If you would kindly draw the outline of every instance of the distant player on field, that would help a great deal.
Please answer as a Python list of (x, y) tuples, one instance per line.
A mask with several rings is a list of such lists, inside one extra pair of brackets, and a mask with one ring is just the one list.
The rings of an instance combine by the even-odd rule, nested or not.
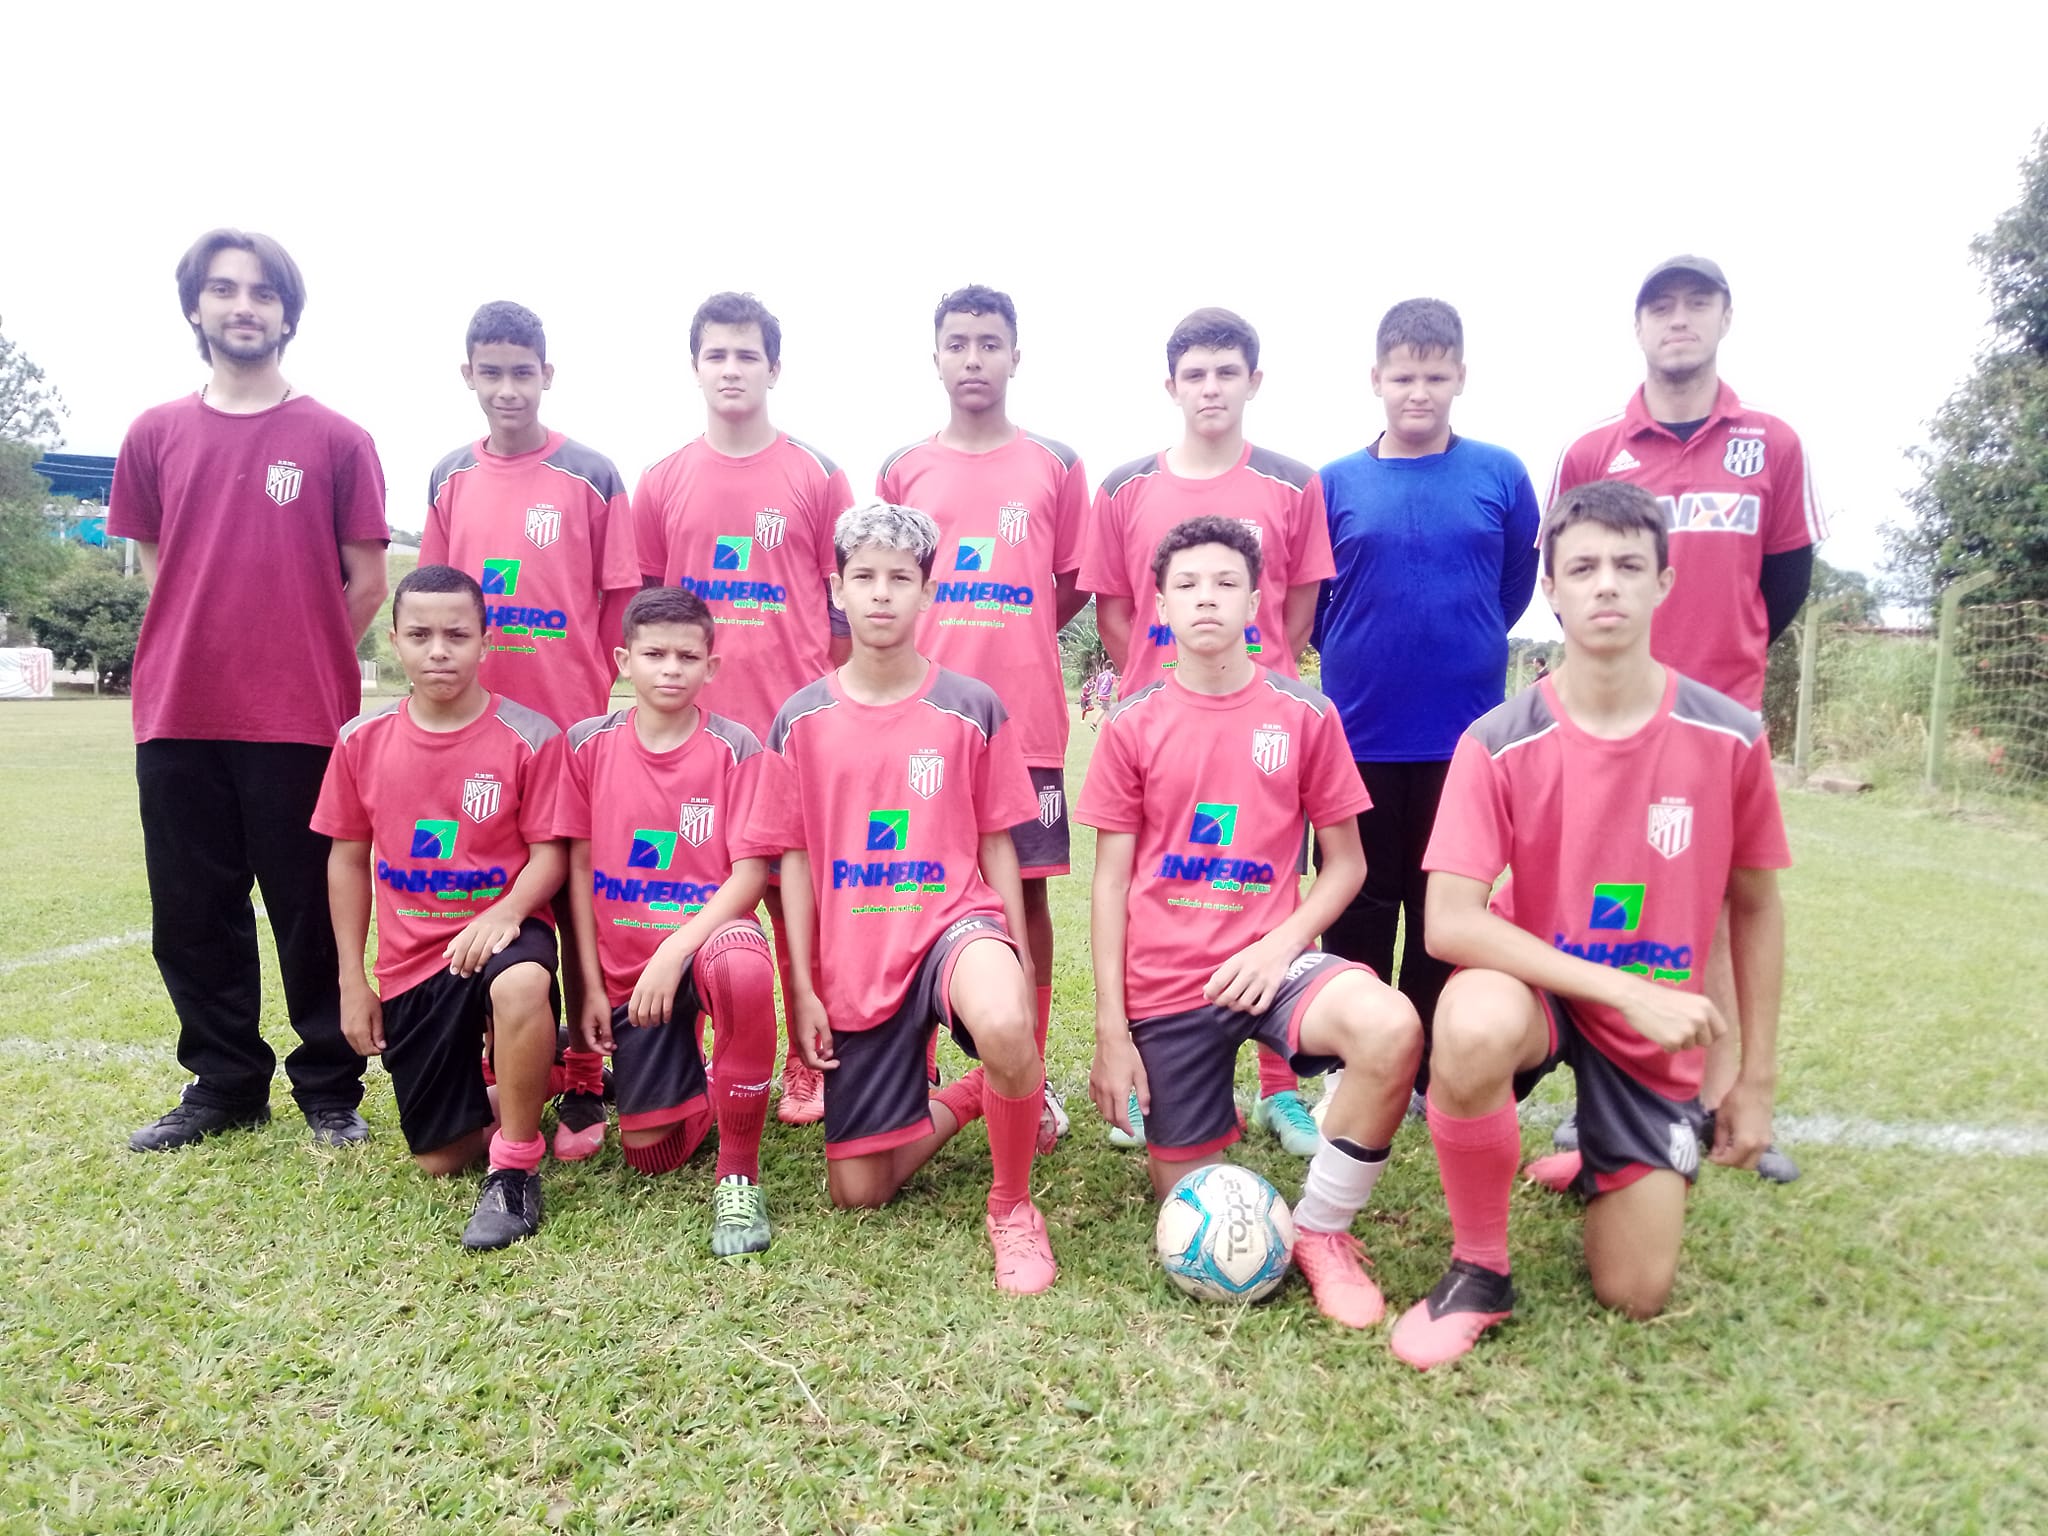
[[(1513, 453), (1452, 431), (1451, 405), (1464, 388), (1463, 327), (1456, 309), (1439, 299), (1413, 299), (1392, 306), (1379, 324), (1371, 383), (1385, 410), (1385, 429), (1369, 446), (1321, 469), (1336, 567), (1318, 613), (1316, 640), (1323, 686), (1338, 708), (1373, 806), (1358, 817), (1367, 875), (1358, 896), (1323, 935), (1323, 947), (1393, 977), (1397, 929), (1402, 933), (1398, 983), (1422, 1019), (1426, 1051), (1436, 1001), (1450, 970), (1426, 952), (1424, 855), (1451, 755), (1464, 728), (1503, 699), (1510, 629), (1527, 606), (1536, 578), (1539, 507), (1527, 471)], [(1426, 1058), (1415, 1087), (1427, 1089)]]
[[(369, 1137), (359, 1112), (364, 1065), (342, 1034), (335, 951), (326, 900), (327, 841), (307, 826), (339, 727), (362, 706), (355, 650), (385, 596), (385, 484), (372, 439), (359, 427), (294, 388), (281, 374), (281, 354), (298, 333), (306, 289), (294, 260), (270, 237), (224, 228), (202, 235), (177, 264), (178, 301), (211, 374), (198, 393), (148, 410), (131, 425), (117, 458), (107, 532), (135, 540), (150, 595), (132, 669), (135, 764), (152, 918), (152, 951), (179, 1022), (177, 1060), (193, 1076), (177, 1106), (130, 1137), (134, 1151), (169, 1150), (267, 1120), (276, 1057), (260, 1031), (262, 985), (251, 886), (259, 887), (278, 958), (288, 1019), (301, 1041), (284, 1066), (315, 1142), (343, 1146)], [(260, 679), (249, 671), (251, 637), (260, 637)]]
[[(530, 309), (496, 300), (480, 307), (468, 325), (462, 379), (474, 393), (488, 425), (487, 435), (448, 454), (432, 471), (420, 563), (448, 563), (477, 577), (486, 595), (487, 641), (479, 679), (483, 687), (540, 712), (560, 730), (603, 711), (617, 670), (612, 658), (625, 605), (642, 584), (624, 481), (611, 460), (541, 423), (539, 405), (554, 376), (541, 320)], [(561, 1160), (574, 1161), (597, 1152), (605, 1136), (601, 1056), (572, 1047), (562, 1053), (565, 1090), (558, 1103), (554, 1153)], [(579, 1002), (574, 975), (566, 975), (572, 1011)], [(558, 903), (557, 921), (567, 919), (566, 905)]]
[[(613, 1055), (624, 1159), (643, 1174), (669, 1172), (691, 1157), (714, 1122), (719, 1134), (710, 1246), (719, 1257), (765, 1251), (772, 1234), (760, 1178), (759, 1151), (775, 1049), (774, 972), (767, 941), (753, 915), (767, 886), (767, 854), (744, 836), (763, 759), (759, 741), (744, 726), (700, 709), (695, 701), (719, 666), (716, 629), (704, 599), (680, 587), (643, 590), (627, 607), (616, 664), (634, 686), (635, 703), (570, 728), (553, 830), (568, 840), (570, 913), (584, 1001), (575, 1025), (585, 1047)], [(717, 1052), (708, 1083), (695, 1023), (699, 1011), (710, 1013)]]
[[(364, 1056), (380, 1053), (392, 1081), (404, 1135), (420, 1169), (437, 1177), (456, 1174), (487, 1157), (488, 1171), (462, 1241), (470, 1249), (496, 1249), (533, 1234), (541, 1224), (541, 1112), (549, 1090), (558, 1023), (557, 942), (549, 911), (567, 862), (551, 827), (563, 738), (543, 714), (485, 690), (478, 680), (485, 644), (485, 597), (474, 578), (447, 565), (423, 565), (400, 581), (394, 597), (392, 643), (412, 685), (412, 695), (359, 716), (342, 729), (313, 818), (314, 829), (334, 839), (328, 867), (332, 922), (341, 960), (342, 1024), (351, 1045)], [(378, 946), (374, 990), (363, 976), (374, 891)], [(478, 1069), (478, 1044), (487, 1044), (496, 1079), (495, 1102)]]
[[(846, 665), (793, 695), (777, 714), (751, 831), (757, 841), (783, 850), (784, 899), (795, 986), (791, 1031), (808, 1064), (823, 1073), (829, 1194), (841, 1208), (883, 1205), (964, 1124), (985, 1114), (993, 1171), (986, 1216), (998, 1287), (1018, 1295), (1044, 1291), (1057, 1275), (1045, 1225), (1030, 1197), (1030, 1177), (1042, 1112), (1044, 1064), (1034, 1038), (1028, 956), (1017, 953), (1024, 905), (1011, 830), (1034, 811), (1036, 796), (1006, 712), (988, 685), (938, 666), (916, 650), (916, 622), (930, 605), (939, 532), (923, 512), (877, 503), (850, 511), (837, 522), (835, 596), (851, 627), (852, 653)], [(982, 1064), (933, 1095), (926, 1076), (927, 1039), (942, 1024)]]
[[(1179, 666), (1117, 705), (1101, 734), (1077, 816), (1098, 829), (1091, 921), (1097, 1002), (1097, 1048), (1090, 1093), (1105, 1118), (1121, 1123), (1134, 1093), (1144, 1117), (1155, 1195), (1239, 1138), (1231, 1081), (1238, 1048), (1252, 1038), (1304, 1073), (1345, 1067), (1297, 1206), (1297, 1259), (1323, 1313), (1353, 1328), (1374, 1325), (1384, 1308), (1349, 1226), (1379, 1180), (1407, 1104), (1422, 1041), (1414, 1007), (1362, 966), (1314, 949), (1314, 938), (1354, 895), (1365, 873), (1355, 818), (1370, 805), (1335, 706), (1308, 685), (1254, 664), (1243, 637), (1259, 602), (1260, 544), (1236, 518), (1203, 516), (1171, 529), (1154, 554), (1155, 615), (1173, 633)], [(1305, 901), (1296, 896), (1303, 820), (1313, 823), (1323, 850), (1323, 868)]]
[[(1163, 536), (1190, 517), (1214, 514), (1238, 519), (1259, 543), (1264, 574), (1259, 606), (1247, 625), (1246, 648), (1253, 660), (1285, 677), (1298, 676), (1299, 656), (1308, 644), (1321, 583), (1334, 574), (1321, 482), (1308, 466), (1247, 442), (1243, 412), (1262, 384), (1258, 335), (1248, 322), (1226, 309), (1204, 308), (1184, 317), (1168, 339), (1166, 392), (1183, 414), (1183, 434), (1175, 446), (1114, 469), (1100, 485), (1082, 559), (1080, 587), (1096, 595), (1098, 628), (1109, 657), (1120, 669), (1122, 697), (1129, 697), (1174, 669), (1178, 652), (1170, 627), (1155, 616), (1154, 554)], [(1312, 1156), (1318, 1144), (1316, 1126), (1284, 1061), (1262, 1047), (1259, 1054), (1260, 1096), (1254, 1118), (1296, 1156)]]
[[(933, 605), (919, 622), (918, 649), (935, 663), (987, 682), (1004, 704), (1037, 793), (1036, 814), (1013, 830), (1023, 884), (1027, 933), (1037, 984), (1037, 1040), (1043, 1055), (1051, 1017), (1054, 935), (1047, 880), (1071, 870), (1064, 765), (1070, 724), (1057, 634), (1088, 602), (1077, 581), (1088, 502), (1086, 471), (1073, 448), (1019, 429), (1007, 416), (1007, 389), (1020, 361), (1014, 304), (1007, 294), (975, 284), (942, 297), (934, 314), (936, 369), (950, 401), (949, 421), (939, 433), (892, 453), (877, 476), (876, 491), (884, 502), (918, 508), (933, 519), (941, 535)], [(1038, 1151), (1050, 1152), (1068, 1122), (1058, 1099), (1049, 1086)]]
[(1438, 1002), (1427, 1113), (1453, 1230), (1452, 1264), (1439, 1285), (1396, 1324), (1392, 1349), (1421, 1369), (1456, 1358), (1513, 1309), (1507, 1245), (1509, 1198), (1522, 1147), (1515, 1102), (1560, 1063), (1571, 1066), (1579, 1086), (1581, 1154), (1570, 1154), (1573, 1187), (1587, 1198), (1584, 1251), (1597, 1298), (1637, 1319), (1657, 1314), (1673, 1285), (1689, 1184), (1698, 1172), (1704, 1050), (1727, 1026), (1702, 989), (1725, 893), (1731, 913), (1732, 967), (1741, 1008), (1741, 1072), (1722, 1101), (1712, 1134), (1713, 1160), (1750, 1167), (1769, 1143), (1776, 1074), (1775, 1042), (1784, 945), (1775, 871), (1789, 864), (1767, 742), (1755, 713), (1652, 657), (1651, 616), (1674, 588), (1663, 514), (1652, 496), (1633, 486), (1599, 482), (1562, 491), (1545, 517), (1543, 589), (1564, 627), (1564, 666), (1477, 721), (1457, 747), (1428, 854), (1430, 947), (1458, 968)]
[[(1753, 710), (1761, 708), (1769, 644), (1793, 621), (1809, 591), (1817, 544), (1826, 534), (1825, 519), (1801, 441), (1786, 422), (1743, 403), (1718, 376), (1718, 348), (1733, 322), (1729, 283), (1716, 262), (1680, 255), (1661, 263), (1644, 279), (1635, 298), (1635, 331), (1647, 363), (1646, 379), (1623, 413), (1582, 434), (1561, 456), (1551, 491), (1599, 479), (1620, 479), (1656, 495), (1665, 516), (1676, 583), (1652, 630), (1651, 649), (1658, 659)], [(1710, 1050), (1701, 1096), (1711, 1112), (1737, 1072), (1732, 1029), (1726, 1044)], [(1732, 1023), (1737, 1002), (1724, 958), (1707, 978), (1708, 994)], [(1785, 1183), (1799, 1175), (1793, 1160), (1773, 1147), (1756, 1164), (1760, 1176)], [(1575, 1146), (1573, 1121), (1560, 1128), (1559, 1145)], [(1725, 924), (1715, 951), (1728, 953)]]
[[(707, 685), (703, 705), (764, 739), (783, 701), (846, 657), (844, 634), (836, 635), (827, 587), (834, 571), (833, 522), (854, 501), (846, 475), (823, 454), (778, 430), (770, 420), (768, 396), (780, 376), (782, 332), (776, 317), (753, 295), (721, 292), (704, 301), (692, 318), (689, 341), (696, 378), (706, 404), (706, 431), (644, 472), (631, 500), (643, 577), (648, 584), (681, 585), (706, 599), (718, 628), (719, 676)], [(802, 1060), (791, 1037), (777, 1117), (786, 1123), (815, 1123), (822, 1115), (822, 1081)], [(767, 896), (786, 1011), (793, 986), (777, 888), (772, 882)]]

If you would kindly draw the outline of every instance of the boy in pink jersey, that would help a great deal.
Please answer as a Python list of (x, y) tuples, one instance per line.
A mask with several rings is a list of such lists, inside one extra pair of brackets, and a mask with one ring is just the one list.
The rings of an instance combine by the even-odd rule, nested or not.
[[(828, 594), (834, 568), (833, 521), (854, 501), (846, 475), (823, 454), (779, 431), (769, 419), (768, 396), (779, 377), (782, 335), (777, 318), (753, 295), (720, 292), (700, 305), (691, 322), (690, 348), (706, 408), (705, 433), (645, 471), (632, 499), (638, 551), (645, 583), (683, 586), (705, 599), (719, 628), (720, 676), (708, 685), (704, 705), (764, 738), (782, 702), (846, 658), (846, 641)], [(777, 1117), (786, 1123), (813, 1123), (822, 1116), (822, 1081), (801, 1059), (791, 1038)], [(786, 1013), (792, 986), (778, 890), (772, 876), (767, 898)]]
[[(715, 1119), (719, 1134), (710, 1247), (721, 1257), (766, 1251), (773, 1234), (760, 1181), (759, 1152), (775, 1046), (774, 972), (766, 938), (753, 916), (767, 885), (767, 855), (743, 836), (763, 758), (759, 741), (745, 726), (699, 709), (694, 702), (718, 667), (713, 621), (703, 599), (679, 587), (643, 590), (626, 609), (617, 665), (634, 686), (635, 704), (570, 728), (553, 830), (569, 841), (570, 915), (585, 999), (576, 1027), (585, 1047), (613, 1056), (623, 1153), (628, 1165), (648, 1175), (671, 1171), (693, 1155)], [(715, 1070), (708, 1083), (696, 1027), (698, 1012), (709, 1012), (716, 1032)]]
[[(1308, 643), (1321, 584), (1335, 571), (1320, 479), (1308, 466), (1248, 443), (1242, 413), (1261, 385), (1258, 335), (1248, 322), (1225, 308), (1204, 308), (1185, 317), (1167, 340), (1167, 393), (1183, 414), (1183, 434), (1177, 446), (1121, 466), (1102, 481), (1083, 552), (1079, 584), (1096, 597), (1098, 627), (1111, 662), (1119, 667), (1122, 696), (1127, 698), (1169, 672), (1178, 662), (1171, 628), (1154, 617), (1158, 589), (1152, 563), (1161, 538), (1189, 517), (1216, 515), (1237, 519), (1249, 529), (1261, 550), (1264, 590), (1244, 637), (1253, 660), (1287, 677), (1298, 676), (1299, 656)], [(1298, 1091), (1298, 1080), (1275, 1054), (1262, 1048), (1259, 1055), (1261, 1093), (1253, 1118), (1295, 1156), (1311, 1157), (1319, 1146), (1316, 1126)]]
[[(342, 1027), (361, 1055), (381, 1054), (393, 1084), (404, 1135), (419, 1167), (430, 1175), (451, 1176), (487, 1156), (489, 1168), (462, 1241), (470, 1249), (495, 1249), (531, 1235), (540, 1225), (541, 1110), (548, 1093), (557, 1035), (556, 942), (548, 905), (562, 881), (566, 858), (550, 827), (561, 753), (561, 733), (540, 713), (483, 689), (478, 680), (486, 631), (484, 595), (473, 577), (446, 565), (425, 565), (400, 581), (393, 602), (393, 644), (412, 684), (412, 696), (359, 716), (342, 729), (311, 824), (334, 839), (328, 874), (333, 928), (341, 958)], [(378, 947), (374, 990), (363, 976), (374, 888)], [(476, 1066), (478, 1043), (487, 1041), (497, 1080), (495, 1105)]]
[[(1365, 875), (1356, 816), (1370, 806), (1335, 706), (1309, 686), (1254, 663), (1244, 633), (1258, 603), (1261, 546), (1237, 518), (1196, 517), (1169, 531), (1154, 556), (1155, 612), (1175, 636), (1179, 666), (1118, 704), (1105, 724), (1077, 816), (1098, 829), (1092, 908), (1098, 1038), (1090, 1094), (1107, 1120), (1121, 1124), (1133, 1099), (1143, 1113), (1155, 1196), (1195, 1167), (1215, 1162), (1240, 1133), (1230, 1083), (1238, 1048), (1253, 1038), (1303, 1072), (1343, 1071), (1294, 1212), (1298, 1233), (1295, 1256), (1324, 1314), (1349, 1327), (1373, 1326), (1385, 1308), (1349, 1228), (1379, 1180), (1405, 1109), (1422, 1043), (1414, 1006), (1361, 965), (1314, 949), (1315, 934), (1354, 896)], [(1304, 818), (1315, 826), (1325, 856), (1307, 899), (1300, 900), (1296, 873)]]
[[(1051, 1014), (1054, 936), (1046, 879), (1071, 870), (1064, 773), (1069, 721), (1058, 634), (1089, 600), (1078, 587), (1081, 542), (1087, 511), (1086, 471), (1073, 448), (1016, 428), (1007, 415), (1007, 389), (1020, 361), (1014, 303), (1006, 293), (972, 284), (941, 298), (934, 315), (935, 364), (951, 406), (946, 428), (891, 455), (877, 476), (876, 492), (885, 502), (916, 507), (934, 519), (941, 541), (935, 602), (919, 622), (918, 649), (935, 662), (989, 684), (1007, 709), (1036, 791), (1037, 813), (1012, 831), (1023, 881), (1027, 935), (1037, 983), (1037, 1038), (1043, 1055)], [(1049, 1153), (1068, 1123), (1059, 1100), (1048, 1085), (1038, 1150)]]
[(1566, 490), (1545, 517), (1543, 590), (1565, 630), (1565, 665), (1476, 722), (1457, 746), (1428, 853), (1427, 934), (1432, 952), (1459, 967), (1437, 1005), (1427, 1112), (1453, 1231), (1452, 1262), (1442, 1281), (1395, 1326), (1393, 1353), (1420, 1369), (1454, 1360), (1513, 1309), (1507, 1243), (1509, 1195), (1522, 1148), (1515, 1103), (1560, 1062), (1571, 1066), (1578, 1084), (1581, 1147), (1572, 1186), (1588, 1199), (1583, 1246), (1595, 1294), (1603, 1304), (1642, 1319), (1661, 1311), (1675, 1277), (1688, 1188), (1698, 1170), (1703, 1053), (1727, 1026), (1702, 986), (1724, 893), (1730, 905), (1735, 990), (1741, 1004), (1741, 1070), (1712, 1123), (1712, 1159), (1748, 1168), (1770, 1142), (1784, 926), (1774, 871), (1790, 864), (1762, 721), (1739, 703), (1655, 661), (1650, 619), (1673, 585), (1663, 516), (1652, 495), (1611, 480)]
[[(612, 658), (624, 607), (641, 582), (624, 481), (610, 460), (542, 424), (537, 411), (554, 375), (540, 318), (522, 305), (497, 300), (481, 306), (469, 323), (462, 374), (489, 423), (487, 437), (448, 454), (433, 470), (419, 561), (451, 564), (477, 577), (486, 595), (487, 644), (479, 680), (484, 687), (536, 710), (561, 729), (604, 709), (616, 671)], [(557, 1104), (556, 1157), (574, 1161), (598, 1151), (605, 1134), (601, 1057), (572, 1047), (562, 1053), (567, 1090)], [(576, 975), (569, 973), (570, 1008), (577, 1012)]]
[[(752, 832), (782, 851), (794, 989), (790, 1032), (808, 1064), (825, 1076), (824, 1115), (830, 1197), (840, 1207), (879, 1207), (967, 1121), (986, 1115), (993, 1173), (986, 1218), (999, 1288), (1018, 1295), (1045, 1291), (1057, 1274), (1043, 1220), (1030, 1198), (1030, 1177), (1043, 1103), (1043, 1060), (1033, 1037), (1030, 965), (1013, 938), (1023, 924), (1021, 884), (1010, 829), (1030, 815), (1035, 796), (1005, 711), (989, 686), (931, 663), (915, 647), (915, 621), (933, 604), (932, 568), (941, 542), (932, 519), (915, 510), (876, 503), (845, 513), (837, 524), (834, 599), (848, 616), (853, 652), (844, 666), (793, 695), (776, 717)], [(932, 1095), (926, 1075), (927, 1039), (941, 1023), (981, 1065)]]

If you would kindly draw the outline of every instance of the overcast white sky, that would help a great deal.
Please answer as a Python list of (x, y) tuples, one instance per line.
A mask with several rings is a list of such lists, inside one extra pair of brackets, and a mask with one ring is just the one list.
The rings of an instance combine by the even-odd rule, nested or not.
[(930, 306), (968, 280), (1006, 288), (1018, 301), (1024, 365), (1010, 397), (1017, 420), (1080, 448), (1094, 478), (1174, 437), (1179, 418), (1161, 389), (1164, 338), (1181, 313), (1206, 302), (1238, 308), (1262, 331), (1266, 385), (1247, 418), (1253, 440), (1316, 464), (1362, 445), (1382, 423), (1367, 377), (1377, 317), (1398, 298), (1448, 298), (1465, 316), (1470, 383), (1454, 425), (1519, 452), (1542, 490), (1564, 439), (1621, 406), (1642, 372), (1630, 325), (1636, 283), (1663, 256), (1693, 250), (1723, 263), (1736, 301), (1722, 375), (1807, 438), (1836, 530), (1825, 557), (1869, 570), (1913, 472), (1903, 457), (1985, 340), (1985, 302), (1966, 247), (2019, 197), (2018, 166), (2048, 108), (2037, 73), (2048, 48), (2048, 6), (1610, 5), (733, 5), (640, 16), (612, 5), (444, 7), (416, 4), (222, 10), (45, 5), (8, 21), (13, 196), (0, 249), (0, 327), (42, 365), (69, 401), (68, 448), (111, 454), (134, 414), (203, 380), (170, 274), (192, 237), (223, 222), (275, 234), (300, 261), (311, 296), (286, 374), (373, 432), (390, 477), (394, 526), (421, 525), (431, 464), (482, 426), (457, 374), (466, 319), (483, 299), (516, 298), (543, 315), (559, 377), (543, 417), (615, 458), (628, 477), (702, 429), (685, 333), (695, 303), (720, 287), (757, 291), (786, 329), (777, 422), (839, 460), (864, 493), (884, 453), (939, 426), (945, 400), (931, 372)]

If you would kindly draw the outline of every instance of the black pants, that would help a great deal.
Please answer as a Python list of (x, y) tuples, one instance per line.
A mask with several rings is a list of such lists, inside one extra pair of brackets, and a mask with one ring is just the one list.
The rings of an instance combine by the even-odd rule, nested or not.
[[(1417, 1091), (1426, 1091), (1434, 1008), (1452, 968), (1428, 955), (1424, 942), (1424, 911), (1427, 877), (1421, 866), (1448, 771), (1448, 761), (1423, 762), (1361, 762), (1357, 765), (1373, 804), (1358, 820), (1367, 870), (1361, 892), (1323, 935), (1324, 950), (1370, 965), (1381, 979), (1396, 983), (1418, 1011), (1424, 1032), (1424, 1050), (1416, 1081)], [(1394, 967), (1396, 935), (1405, 910), (1406, 925), (1398, 971)]]
[(364, 1060), (349, 1046), (340, 1028), (337, 955), (327, 902), (326, 867), (331, 840), (309, 829), (330, 749), (306, 744), (156, 739), (137, 746), (137, 775), (152, 912), (153, 952), (179, 1021), (178, 1060), (196, 1079), (185, 1089), (185, 1101), (230, 1110), (252, 1110), (267, 1103), (277, 1058), (260, 1033), (261, 978), (251, 883), (259, 888), (274, 937), (290, 1021), (302, 1040), (285, 1065), (300, 1108), (355, 1107), (362, 1099)]

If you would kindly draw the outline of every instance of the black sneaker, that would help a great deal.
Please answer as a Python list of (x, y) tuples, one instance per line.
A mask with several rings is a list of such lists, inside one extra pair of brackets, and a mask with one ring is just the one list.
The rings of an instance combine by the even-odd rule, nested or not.
[(463, 1247), (477, 1251), (500, 1249), (536, 1233), (543, 1215), (539, 1173), (495, 1168), (486, 1173), (475, 1208), (462, 1237)]
[(371, 1138), (370, 1129), (361, 1115), (353, 1109), (337, 1106), (304, 1110), (304, 1116), (315, 1145), (341, 1147), (365, 1143)]
[(1574, 1105), (1553, 1131), (1553, 1146), (1559, 1150), (1572, 1151), (1580, 1150), (1580, 1142), (1576, 1116), (1576, 1109)]
[(187, 1102), (182, 1102), (157, 1120), (135, 1131), (129, 1139), (130, 1149), (139, 1152), (176, 1150), (228, 1130), (257, 1128), (267, 1123), (272, 1116), (268, 1105), (238, 1111)]
[[(1793, 1160), (1773, 1143), (1768, 1145), (1760, 1155), (1752, 1171), (1762, 1180), (1779, 1184), (1788, 1184), (1800, 1178), (1801, 1170)], [(1698, 1135), (1702, 1161), (1712, 1149), (1716, 1134), (1716, 1111), (1706, 1111)]]

